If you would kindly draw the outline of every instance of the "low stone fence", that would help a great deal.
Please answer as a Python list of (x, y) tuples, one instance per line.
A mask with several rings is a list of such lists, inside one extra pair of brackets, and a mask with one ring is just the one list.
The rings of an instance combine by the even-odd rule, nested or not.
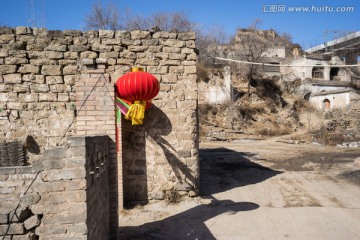
[(108, 167), (108, 146), (111, 140), (106, 136), (98, 136), (94, 137), (73, 137), (67, 139), (67, 144), (61, 148), (54, 148), (45, 150), (42, 155), (35, 156), (30, 166), (7, 167), (0, 168), (0, 239), (49, 239), (53, 240), (60, 239), (116, 239), (116, 230), (114, 236), (110, 236), (110, 221), (109, 214), (110, 210), (109, 203), (110, 199)]

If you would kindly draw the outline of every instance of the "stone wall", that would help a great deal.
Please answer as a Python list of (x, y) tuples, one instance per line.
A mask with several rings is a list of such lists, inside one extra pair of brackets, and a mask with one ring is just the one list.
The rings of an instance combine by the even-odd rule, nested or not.
[(77, 59), (80, 52), (70, 51), (67, 44), (72, 43), (79, 33), (75, 31), (62, 32), (58, 31), (47, 31), (43, 29), (32, 29), (24, 27), (19, 27), (15, 29), (0, 28), (0, 141), (23, 140), (30, 134), (42, 148), (54, 146), (60, 143), (64, 134), (69, 135), (74, 134), (74, 126), (66, 130), (74, 118), (75, 96), (73, 87), (75, 83), (75, 75), (78, 71)]
[(36, 157), (30, 166), (0, 168), (0, 234), (2, 239), (23, 239), (68, 239), (110, 239), (109, 209), (108, 164), (108, 141), (112, 141), (106, 136), (99, 136), (95, 137), (76, 137), (67, 139), (65, 147), (45, 150), (43, 154)]
[(325, 124), (329, 131), (334, 131), (337, 127), (341, 129), (347, 129), (351, 130), (352, 129), (358, 131), (360, 134), (360, 98), (358, 97), (359, 98), (355, 98), (351, 99), (350, 105), (345, 109), (332, 109), (331, 111), (327, 111), (325, 114)]
[[(112, 112), (111, 106), (105, 105), (101, 102), (93, 100), (102, 95), (108, 102), (112, 95), (109, 87), (115, 83), (118, 77), (129, 71), (132, 66), (142, 67), (148, 72), (156, 76), (160, 82), (160, 93), (153, 102), (153, 108), (147, 111), (144, 126), (131, 126), (127, 120), (118, 126), (121, 145), (118, 149), (117, 158), (110, 160), (110, 191), (119, 197), (114, 201), (121, 207), (123, 198), (130, 201), (142, 201), (155, 198), (162, 199), (167, 191), (178, 190), (183, 194), (195, 195), (198, 185), (198, 133), (196, 67), (195, 36), (193, 32), (184, 33), (139, 31), (118, 31), (104, 30), (83, 32), (74, 30), (54, 31), (24, 27), (18, 27), (14, 29), (0, 28), (0, 141), (24, 140), (27, 136), (31, 136), (42, 152), (46, 148), (63, 145), (66, 137), (74, 135), (105, 134), (114, 139), (115, 127), (113, 119), (102, 119), (104, 111), (107, 118)], [(81, 87), (81, 95), (76, 91)], [(32, 154), (27, 155), (32, 159)]]

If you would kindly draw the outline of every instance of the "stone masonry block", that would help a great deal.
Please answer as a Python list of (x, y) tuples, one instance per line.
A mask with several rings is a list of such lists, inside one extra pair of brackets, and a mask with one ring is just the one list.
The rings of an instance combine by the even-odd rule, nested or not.
[(196, 73), (196, 66), (186, 66), (184, 69), (184, 73), (187, 74), (192, 74)]
[(26, 233), (25, 232), (24, 225), (23, 223), (12, 223), (14, 224), (6, 225), (0, 225), (0, 236), (2, 236), (6, 233), (8, 235), (17, 234), (17, 235)]
[(25, 103), (13, 102), (8, 102), (7, 104), (7, 108), (13, 110), (21, 110), (26, 108), (26, 104)]
[(102, 38), (113, 38), (115, 33), (115, 31), (111, 30), (99, 30), (99, 37)]
[(84, 45), (71, 45), (70, 47), (69, 45), (69, 50), (73, 52), (81, 52), (89, 50), (90, 46)]
[(2, 74), (6, 74), (15, 73), (17, 69), (17, 66), (15, 65), (0, 65), (0, 71)]
[(19, 93), (23, 93), (28, 92), (30, 88), (29, 85), (21, 84), (15, 84), (13, 88), (13, 91)]
[(122, 65), (130, 65), (130, 66), (134, 65), (135, 60), (133, 59), (128, 59), (121, 58), (117, 59), (117, 64)]
[(26, 94), (19, 94), (18, 98), (20, 102), (30, 103), (31, 102), (37, 102), (39, 97), (38, 94), (30, 93)]
[(6, 57), (8, 57), (9, 53), (8, 54), (8, 50), (4, 49), (0, 49), (0, 56), (1, 58)]
[(75, 65), (68, 65), (70, 66), (65, 66), (63, 69), (63, 74), (66, 75), (72, 75), (77, 73), (78, 69), (79, 68)]
[(38, 66), (30, 65), (24, 65), (20, 67), (18, 71), (20, 73), (29, 73), (38, 74), (39, 72), (39, 68)]
[[(87, 214), (85, 213), (73, 213), (75, 214), (61, 215), (56, 214), (52, 215), (50, 214), (44, 215), (43, 219), (44, 224), (48, 225), (49, 224), (60, 224), (58, 225), (67, 224), (73, 224), (83, 222), (85, 222)], [(54, 238), (50, 238), (48, 239), (52, 239)], [(60, 238), (63, 239), (65, 238)]]
[(75, 37), (82, 36), (82, 32), (78, 30), (64, 30), (63, 33), (64, 36), (70, 36)]
[(49, 84), (60, 84), (64, 83), (63, 78), (63, 76), (46, 76), (45, 79), (46, 79), (46, 83)]
[(63, 84), (56, 84), (52, 85), (49, 85), (50, 88), (50, 92), (55, 93), (67, 92), (69, 91), (68, 86), (67, 86)]
[(69, 94), (67, 93), (58, 93), (58, 98), (57, 98), (59, 102), (68, 102), (69, 100)]
[(77, 52), (65, 52), (64, 54), (64, 58), (67, 59), (78, 59), (78, 57), (79, 53)]
[(93, 51), (84, 51), (86, 52), (81, 52), (80, 54), (80, 58), (96, 58), (98, 57), (98, 53)]
[(181, 48), (185, 46), (185, 42), (183, 41), (181, 41), (170, 39), (167, 40), (162, 43), (164, 44), (162, 45), (175, 48)]
[(8, 214), (0, 214), (0, 224), (7, 224), (8, 222)]
[(70, 154), (66, 149), (62, 148), (51, 148), (53, 149), (48, 149), (44, 151), (43, 156), (44, 159), (54, 160), (58, 159), (62, 159), (70, 156)]
[(45, 84), (34, 84), (30, 86), (31, 91), (35, 93), (44, 93), (49, 92), (49, 85)]
[(64, 57), (62, 52), (50, 51), (46, 52), (46, 54), (47, 58), (52, 59), (62, 59)]
[(26, 207), (27, 207), (31, 205), (35, 205), (34, 204), (38, 203), (41, 198), (39, 194), (37, 193), (29, 193), (25, 195), (20, 198), (20, 202), (21, 206)]
[(171, 47), (164, 47), (163, 50), (164, 53), (179, 53), (181, 52), (181, 48), (179, 47), (173, 47), (169, 46)]
[(113, 51), (112, 52), (108, 52), (100, 53), (99, 58), (118, 58), (119, 56), (119, 52)]
[(0, 102), (15, 101), (16, 101), (17, 95), (16, 93), (0, 93)]
[(83, 32), (83, 36), (90, 38), (88, 39), (98, 38), (99, 36), (99, 31), (95, 30), (88, 30), (90, 31)]
[(185, 32), (181, 33), (178, 33), (178, 35), (177, 39), (186, 41), (187, 40), (194, 40), (196, 39), (196, 35), (195, 32)]
[(42, 67), (41, 74), (44, 75), (52, 75), (50, 76), (58, 75), (62, 75), (61, 67), (59, 66), (49, 65), (45, 65), (43, 66)]
[(72, 40), (74, 40), (74, 45), (84, 45), (88, 44), (88, 38), (86, 37), (76, 37)]
[(82, 64), (85, 65), (93, 65), (94, 63), (94, 59), (88, 58), (83, 58), (82, 60)]
[(136, 62), (137, 64), (142, 65), (148, 66), (152, 66), (156, 65), (155, 66), (159, 64), (159, 60), (155, 59), (138, 59)]
[(148, 46), (129, 46), (128, 49), (129, 51), (138, 52), (143, 52), (148, 49)]
[(82, 190), (77, 190), (75, 191), (69, 191), (50, 193), (44, 193), (42, 200), (42, 202), (45, 206), (48, 205), (61, 204), (67, 202), (69, 203), (84, 202), (86, 201), (86, 191)]
[(32, 29), (28, 27), (24, 26), (18, 26), (20, 27), (16, 27), (15, 30), (16, 35), (21, 35), (32, 34)]
[(33, 168), (37, 171), (42, 170), (57, 169), (61, 169), (65, 167), (66, 165), (66, 161), (62, 159), (59, 159), (55, 161), (47, 160), (40, 160), (32, 163)]
[(56, 44), (52, 44), (48, 46), (44, 49), (46, 50), (51, 51), (63, 52), (67, 51), (67, 45)]
[(67, 142), (70, 146), (74, 147), (81, 146), (85, 146), (86, 140), (86, 138), (84, 137), (69, 137), (68, 139), (67, 137)]
[(6, 84), (8, 85), (3, 84), (1, 85), (0, 86), (0, 92), (12, 92), (13, 90), (13, 85), (11, 84)]
[(193, 48), (194, 50), (195, 46), (195, 41), (193, 40), (188, 40), (190, 41), (186, 41), (186, 47), (191, 48)]
[(115, 38), (126, 39), (130, 39), (131, 37), (130, 31), (120, 30), (116, 31), (115, 32)]
[(1, 34), (0, 37), (0, 44), (7, 44), (15, 41), (15, 37), (14, 34)]
[(55, 93), (43, 93), (39, 94), (39, 101), (42, 102), (55, 102), (57, 99), (57, 94)]
[(105, 38), (104, 40), (103, 38), (101, 43), (107, 45), (119, 45), (121, 43), (121, 39), (118, 38), (110, 39)]
[(29, 230), (40, 225), (40, 220), (38, 216), (36, 215), (33, 216), (24, 221), (24, 226), (26, 230)]
[(86, 176), (86, 172), (84, 168), (78, 168), (80, 169), (75, 169), (57, 170), (50, 170), (46, 172), (42, 173), (43, 177), (43, 181), (48, 181), (67, 180), (74, 179), (83, 178)]
[(10, 83), (14, 84), (23, 82), (22, 81), (21, 76), (21, 74), (7, 74), (9, 75), (5, 75), (3, 76), (4, 80), (4, 83), (7, 83), (12, 84)]

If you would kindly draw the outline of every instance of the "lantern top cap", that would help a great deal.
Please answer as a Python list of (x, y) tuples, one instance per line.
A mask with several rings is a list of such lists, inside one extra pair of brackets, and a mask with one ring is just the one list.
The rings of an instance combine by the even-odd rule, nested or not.
[(139, 72), (137, 71), (142, 72), (145, 70), (143, 68), (139, 67), (132, 67), (132, 72)]

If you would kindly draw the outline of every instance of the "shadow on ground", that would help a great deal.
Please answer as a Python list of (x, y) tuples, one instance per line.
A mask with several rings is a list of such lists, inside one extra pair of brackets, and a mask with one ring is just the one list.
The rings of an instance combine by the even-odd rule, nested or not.
[(273, 170), (253, 162), (248, 158), (255, 155), (249, 153), (239, 152), (225, 148), (216, 148), (212, 149), (200, 149), (200, 194), (203, 196), (207, 196), (239, 187), (261, 182), (282, 172)]
[(206, 221), (222, 214), (232, 215), (242, 211), (247, 211), (257, 209), (259, 205), (249, 202), (234, 202), (230, 200), (225, 200), (221, 201), (213, 200), (212, 203), (205, 205), (201, 205), (176, 215), (166, 218), (162, 220), (145, 224), (140, 226), (132, 227), (121, 227), (119, 231), (120, 235), (119, 239), (124, 239), (159, 240), (163, 240), (167, 239), (176, 240), (196, 239), (201, 240), (214, 240), (216, 239), (209, 230), (205, 224)]
[(247, 158), (253, 155), (224, 148), (217, 148), (215, 149), (200, 149), (200, 170), (201, 194), (205, 197), (212, 199), (211, 204), (203, 204), (183, 212), (159, 221), (147, 223), (140, 226), (128, 227), (122, 227), (119, 229), (120, 239), (163, 240), (161, 239), (183, 240), (185, 239), (212, 240), (216, 239), (205, 224), (207, 220), (224, 215), (231, 215), (239, 213), (242, 211), (248, 211), (257, 209), (259, 205), (249, 202), (234, 202), (230, 200), (217, 200), (211, 195), (213, 194), (229, 190), (234, 188), (248, 185), (258, 183), (281, 173), (255, 163)]

